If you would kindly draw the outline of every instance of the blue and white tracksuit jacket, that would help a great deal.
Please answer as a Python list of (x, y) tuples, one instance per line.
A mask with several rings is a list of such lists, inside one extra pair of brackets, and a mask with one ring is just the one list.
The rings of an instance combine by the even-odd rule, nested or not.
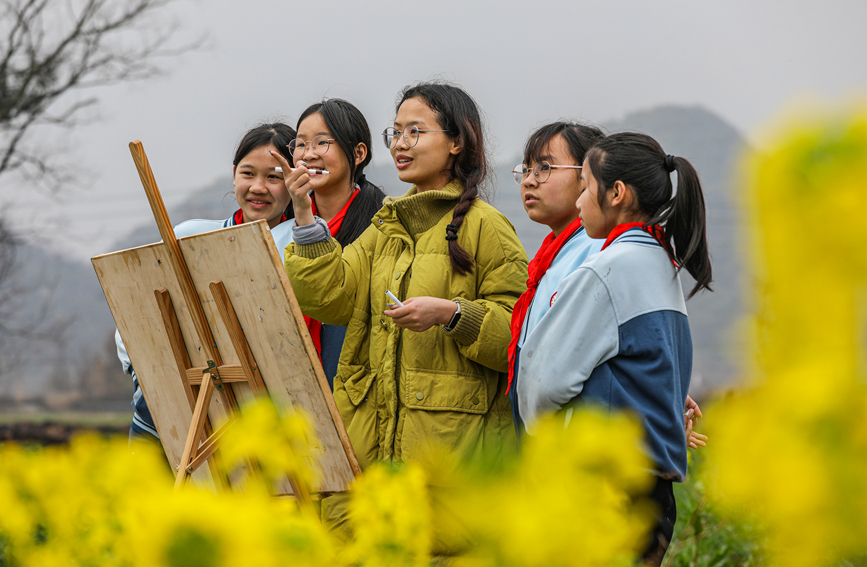
[(514, 417), (519, 441), (523, 431), (521, 420), (517, 410), (518, 405), (516, 401), (518, 392), (517, 383), (521, 381), (520, 370), (521, 351), (529, 333), (534, 330), (557, 299), (558, 289), (564, 279), (582, 264), (590, 256), (600, 251), (605, 240), (599, 239), (591, 239), (586, 233), (585, 229), (581, 227), (575, 232), (563, 246), (539, 282), (536, 292), (526, 314), (518, 341), (512, 387), (510, 391), (510, 399), (512, 403)]
[[(159, 437), (134, 371), (119, 332), (116, 332), (115, 338), (118, 356), (122, 364), (124, 372), (131, 375), (133, 379), (134, 391), (132, 405), (134, 412), (130, 433), (131, 437), (149, 435)], [(345, 334), (345, 327), (322, 325), (321, 339), (323, 367), (330, 382), (335, 374)], [(225, 221), (196, 219), (186, 221), (175, 227), (175, 233), (178, 238), (228, 227), (235, 226), (234, 215)], [(295, 221), (289, 220), (278, 225), (270, 230), (282, 262), (284, 256), (282, 252), (292, 241), (292, 226)]]
[(644, 427), (647, 447), (659, 475), (682, 482), (687, 470), (687, 449), (683, 413), (692, 367), (692, 343), (680, 277), (663, 247), (646, 231), (636, 227), (621, 234), (604, 250), (590, 257), (560, 284), (555, 303), (524, 341), (519, 368), (518, 397), (519, 413), (529, 433), (533, 434), (533, 425), (541, 416), (579, 402), (592, 402), (610, 410), (627, 409), (637, 413)]

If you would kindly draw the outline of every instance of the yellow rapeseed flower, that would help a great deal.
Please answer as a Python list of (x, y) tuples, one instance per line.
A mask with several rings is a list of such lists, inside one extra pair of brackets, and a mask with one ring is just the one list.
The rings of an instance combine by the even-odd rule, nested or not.
[(750, 250), (758, 302), (753, 324), (757, 340), (751, 388), (708, 410), (708, 428), (715, 442), (709, 452), (713, 483), (711, 493), (720, 506), (734, 509), (748, 507), (766, 528), (775, 564), (791, 566), (828, 566), (845, 557), (867, 552), (867, 420), (867, 385), (864, 368), (864, 292), (867, 287), (867, 237), (861, 221), (867, 206), (867, 111), (843, 117), (805, 120), (782, 124), (772, 146), (749, 157), (746, 168), (749, 190), (744, 200), (752, 216), (755, 246)]
[(428, 565), (432, 542), (431, 512), (425, 472), (417, 465), (409, 464), (398, 467), (380, 464), (369, 468), (361, 478), (354, 483), (349, 508), (349, 519), (356, 537), (348, 550), (347, 557), (351, 562), (372, 567), (384, 567), (396, 565), (411, 566)]
[(637, 421), (626, 415), (607, 415), (588, 407), (575, 412), (567, 428), (562, 417), (550, 417), (540, 423), (537, 434), (526, 437), (519, 463), (499, 478), (479, 478), (469, 488), (466, 522), (479, 537), (482, 553), (495, 559), (495, 565), (533, 567), (630, 565), (646, 543), (645, 537), (652, 522), (653, 508), (639, 497), (649, 491), (653, 481), (651, 461), (641, 449), (642, 430)]

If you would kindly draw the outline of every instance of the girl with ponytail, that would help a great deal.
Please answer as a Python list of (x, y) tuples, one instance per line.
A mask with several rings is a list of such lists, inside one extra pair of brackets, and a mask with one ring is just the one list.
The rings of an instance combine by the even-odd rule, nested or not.
[[(488, 173), (480, 111), (471, 97), (460, 88), (444, 83), (423, 83), (403, 89), (397, 102), (395, 122), (382, 133), (402, 181), (413, 185), (401, 198), (386, 198), (372, 224), (355, 242), (345, 246), (327, 235), (322, 222), (311, 214), (306, 184), (309, 177), (300, 168), (287, 178), (296, 216), (295, 243), (286, 250), (286, 270), (304, 312), (328, 324), (348, 325), (333, 394), (362, 467), (374, 461), (413, 461), (435, 466), (438, 449), (466, 459), (492, 458), (515, 450), (515, 438), (510, 406), (505, 394), (511, 310), (525, 288), (528, 260), (513, 227), (501, 213), (477, 197)], [(323, 516), (339, 529), (345, 525), (345, 499), (332, 497), (323, 502)], [(438, 538), (434, 553), (447, 553), (455, 550)], [(401, 305), (385, 294), (390, 291)]]
[[(688, 295), (710, 288), (712, 276), (706, 234), (704, 201), (697, 173), (686, 159), (667, 155), (656, 141), (643, 134), (621, 133), (601, 139), (587, 152), (581, 172), (582, 191), (577, 201), (579, 218), (589, 237), (606, 240), (600, 253), (593, 255), (560, 283), (555, 304), (526, 339), (519, 364), (518, 409), (530, 435), (540, 415), (566, 409), (567, 416), (575, 404), (592, 403), (610, 410), (627, 410), (636, 414), (643, 423), (647, 448), (658, 478), (650, 497), (659, 505), (658, 523), (643, 559), (650, 564), (660, 564), (671, 537), (677, 513), (671, 481), (683, 481), (687, 467), (687, 433), (684, 426), (684, 410), (692, 367), (692, 344), (679, 272), (684, 267), (697, 282)], [(671, 174), (677, 172), (677, 191), (673, 194)]]
[[(381, 207), (385, 195), (381, 189), (367, 180), (363, 171), (372, 159), (371, 134), (366, 119), (357, 107), (343, 99), (326, 99), (309, 107), (300, 114), (297, 124), (297, 137), (289, 142), (287, 148), (298, 166), (295, 172), (290, 171), (290, 162), (278, 153), (274, 155), (283, 165), (285, 185), (288, 189), (293, 181), (304, 177), (303, 188), (308, 194), (311, 212), (323, 220), (328, 229), (329, 236), (333, 236), (342, 247), (357, 239), (370, 223), (370, 219)], [(332, 388), (346, 331), (345, 326), (326, 324), (308, 316), (305, 309), (305, 321), (322, 363), (325, 374)], [(295, 210), (291, 201), (286, 212), (290, 219), (295, 218)]]

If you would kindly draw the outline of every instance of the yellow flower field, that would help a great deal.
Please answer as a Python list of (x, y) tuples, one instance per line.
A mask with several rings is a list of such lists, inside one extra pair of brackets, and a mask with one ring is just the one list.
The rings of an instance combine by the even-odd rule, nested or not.
[[(650, 487), (649, 463), (640, 447), (641, 427), (629, 416), (604, 416), (590, 410), (575, 413), (567, 429), (553, 420), (543, 423), (514, 463), (463, 465), (442, 454), (435, 471), (412, 464), (374, 465), (354, 485), (349, 506), (353, 540), (344, 544), (327, 531), (313, 514), (302, 513), (291, 499), (272, 498), (268, 490), (287, 470), (309, 484), (315, 473), (304, 465), (311, 432), (303, 415), (281, 415), (268, 402), (249, 407), (223, 440), (222, 460), (230, 468), (253, 460), (262, 474), (248, 478), (244, 492), (215, 494), (192, 486), (173, 492), (173, 476), (162, 456), (141, 446), (131, 455), (126, 440), (81, 436), (64, 448), (26, 449), (10, 444), (0, 445), (0, 566), (182, 566), (187, 567), (307, 565), (420, 566), (432, 564), (431, 551), (439, 537), (454, 542), (453, 564), (478, 566), (632, 566), (651, 521), (652, 507), (639, 496)], [(867, 211), (867, 110), (781, 124), (768, 149), (746, 157), (743, 167), (748, 189), (742, 201), (750, 216), (755, 314), (745, 326), (753, 336), (754, 352), (740, 390), (703, 409), (710, 438), (700, 478), (690, 477), (725, 524), (740, 523), (754, 527), (768, 564), (797, 567), (835, 565), (867, 555), (867, 378), (865, 371), (865, 290), (867, 286), (867, 237), (860, 221)], [(675, 542), (667, 565), (700, 564), (675, 555), (684, 542)], [(694, 520), (706, 502), (690, 503)], [(714, 565), (728, 565), (724, 554)]]

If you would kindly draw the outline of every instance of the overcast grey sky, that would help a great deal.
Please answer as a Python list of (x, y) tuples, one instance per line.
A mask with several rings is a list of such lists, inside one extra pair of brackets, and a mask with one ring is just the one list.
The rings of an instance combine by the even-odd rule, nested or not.
[(183, 35), (209, 34), (212, 48), (172, 60), (167, 77), (99, 90), (101, 121), (69, 131), (51, 132), (69, 146), (69, 156), (80, 164), (81, 186), (52, 197), (31, 192), (22, 200), (22, 184), (8, 176), (0, 182), (0, 193), (20, 225), (59, 224), (64, 229), (51, 241), (57, 250), (81, 260), (109, 251), (112, 241), (152, 218), (126, 145), (133, 139), (142, 139), (167, 204), (181, 201), (184, 195), (230, 173), (233, 148), (245, 130), (264, 119), (284, 119), (293, 125), (303, 108), (325, 96), (348, 98), (364, 112), (374, 134), (374, 160), (388, 159), (377, 134), (392, 121), (395, 95), (408, 83), (437, 76), (462, 84), (484, 109), (498, 160), (516, 155), (533, 127), (564, 116), (597, 123), (662, 104), (703, 105), (749, 136), (794, 100), (807, 96), (838, 103), (867, 93), (867, 2), (860, 0), (725, 1), (634, 0), (589, 2), (440, 0), (427, 2), (380, 0), (214, 2), (182, 0), (167, 13), (183, 22)]

